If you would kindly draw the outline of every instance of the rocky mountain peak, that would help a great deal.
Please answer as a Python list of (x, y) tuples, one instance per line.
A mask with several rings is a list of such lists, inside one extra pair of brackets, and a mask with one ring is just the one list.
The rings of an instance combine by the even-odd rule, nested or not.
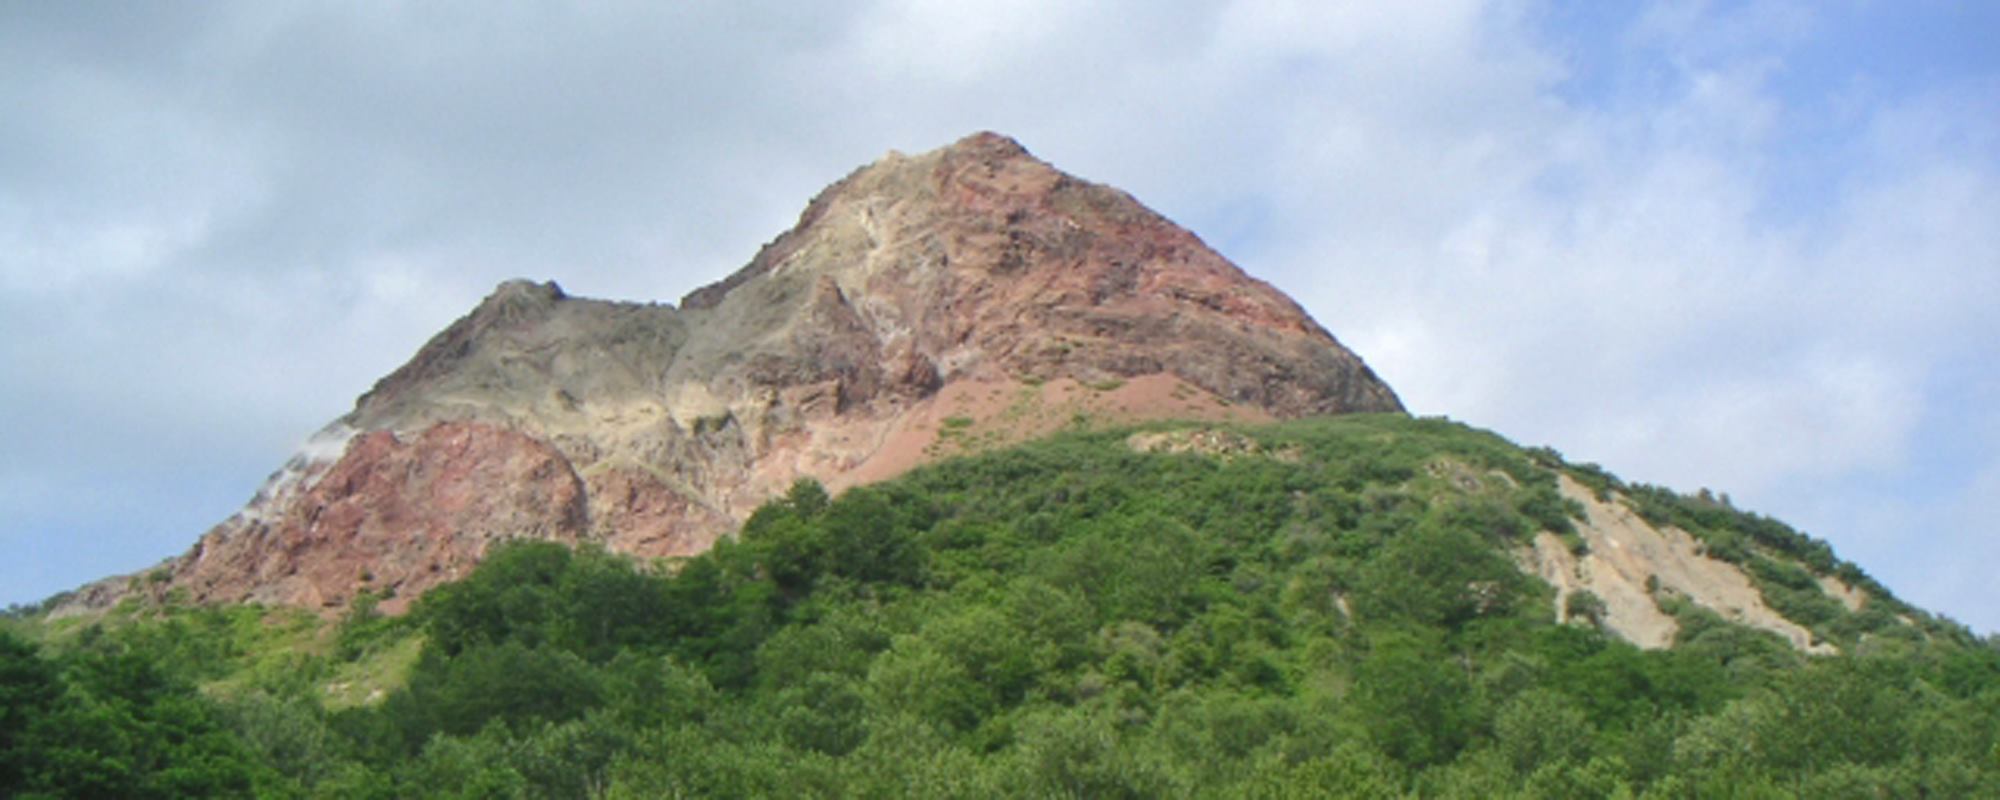
[[(1014, 176), (1016, 206), (1028, 206), (1025, 194), (1018, 191), (1023, 174), (1041, 178), (1030, 183), (1050, 186), (1066, 178), (1052, 166), (1035, 158), (1015, 140), (996, 133), (983, 132), (966, 137), (945, 148), (914, 157), (894, 151), (824, 189), (807, 206), (794, 227), (764, 247), (748, 265), (724, 279), (691, 292), (680, 301), (682, 309), (703, 309), (715, 307), (732, 289), (789, 262), (811, 244), (872, 235), (874, 215), (884, 205), (901, 205), (912, 214), (932, 215), (965, 210), (951, 207), (953, 199), (967, 200), (973, 195), (1001, 196), (996, 180), (1003, 172)], [(977, 188), (954, 199), (951, 187), (955, 184)]]
[(978, 133), (926, 154), (888, 156), (837, 181), (809, 202), (796, 225), (764, 246), (743, 268), (671, 305), (572, 298), (552, 282), (507, 281), (376, 385), (287, 464), (246, 508), (168, 566), (172, 585), (209, 600), (257, 599), (338, 609), (362, 591), (389, 593), (391, 610), (477, 560), (493, 540), (522, 536), (593, 542), (648, 557), (699, 553), (799, 477), (814, 477), (834, 489), (889, 477), (925, 461), (1077, 426), (1160, 418), (1257, 420), (1362, 411), (1401, 411), (1394, 393), (1295, 303), (1123, 192), (1068, 176), (1001, 134)]
[(503, 319), (546, 308), (568, 297), (554, 280), (538, 283), (523, 279), (510, 279), (500, 283), (474, 310), (473, 316)]

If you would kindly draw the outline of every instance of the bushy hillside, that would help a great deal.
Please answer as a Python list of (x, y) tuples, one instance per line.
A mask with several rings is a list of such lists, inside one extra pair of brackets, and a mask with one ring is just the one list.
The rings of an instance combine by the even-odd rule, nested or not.
[[(6, 715), (0, 718), (0, 793), (257, 794), (302, 796), (1543, 797), (2000, 797), (2000, 648), (1901, 604), (1818, 542), (1717, 500), (1634, 486), (1452, 422), (1356, 415), (1256, 428), (1176, 427), (1079, 433), (941, 464), (833, 499), (809, 482), (755, 513), (738, 538), (682, 563), (640, 564), (598, 551), (519, 543), (493, 555), (472, 577), (426, 595), (407, 618), (382, 618), (363, 606), (337, 627), (248, 608), (126, 608), (94, 623), (19, 621), (0, 643)], [(1558, 472), (1698, 536), (1709, 553), (1745, 566), (1768, 603), (1841, 652), (1817, 657), (1665, 591), (1656, 599), (1678, 622), (1673, 648), (1643, 651), (1597, 629), (1590, 596), (1571, 594), (1559, 625), (1554, 589), (1520, 567), (1533, 536), (1549, 530), (1579, 550), (1578, 503), (1558, 491)], [(1826, 576), (1861, 590), (1858, 610), (1823, 593)]]

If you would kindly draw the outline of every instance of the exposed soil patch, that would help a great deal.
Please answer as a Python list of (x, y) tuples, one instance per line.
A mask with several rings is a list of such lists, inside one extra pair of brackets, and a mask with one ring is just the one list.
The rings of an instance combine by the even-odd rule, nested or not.
[(1733, 621), (1775, 632), (1803, 651), (1832, 653), (1830, 645), (1814, 643), (1810, 632), (1770, 608), (1745, 572), (1733, 564), (1705, 556), (1692, 535), (1675, 527), (1656, 528), (1637, 515), (1618, 496), (1601, 502), (1592, 491), (1565, 475), (1558, 476), (1562, 495), (1581, 504), (1587, 512), (1576, 528), (1588, 546), (1588, 554), (1576, 558), (1555, 534), (1538, 534), (1523, 564), (1557, 588), (1556, 612), (1561, 619), (1570, 593), (1588, 590), (1605, 602), (1604, 628), (1642, 648), (1659, 649), (1671, 644), (1679, 625), (1662, 611), (1654, 598), (1655, 592), (1674, 592)]

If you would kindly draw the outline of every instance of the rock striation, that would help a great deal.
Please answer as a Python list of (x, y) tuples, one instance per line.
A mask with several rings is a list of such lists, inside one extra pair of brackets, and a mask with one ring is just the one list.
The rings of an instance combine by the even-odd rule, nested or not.
[(183, 589), (200, 601), (254, 600), (338, 610), (364, 591), (385, 593), (390, 611), (473, 565), (494, 542), (519, 536), (592, 543), (650, 558), (697, 554), (801, 476), (836, 489), (893, 476), (926, 460), (1023, 439), (1067, 425), (1163, 418), (1262, 420), (1337, 413), (1401, 411), (1395, 393), (1296, 304), (1123, 192), (1063, 174), (1004, 136), (983, 132), (927, 154), (888, 156), (845, 177), (812, 199), (798, 221), (735, 273), (670, 305), (572, 298), (553, 283), (508, 281), (360, 398), (353, 411), (326, 427), (239, 512), (143, 581), (108, 581), (79, 592), (81, 603), (103, 603), (144, 583), (151, 592)]

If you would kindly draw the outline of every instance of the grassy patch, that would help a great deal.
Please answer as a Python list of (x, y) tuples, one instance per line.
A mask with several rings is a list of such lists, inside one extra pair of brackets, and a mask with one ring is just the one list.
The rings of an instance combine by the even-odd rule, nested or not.
[(406, 684), (423, 650), (424, 638), (418, 635), (408, 635), (355, 661), (340, 665), (328, 675), (322, 686), (321, 701), (328, 710), (335, 710), (373, 704)]

